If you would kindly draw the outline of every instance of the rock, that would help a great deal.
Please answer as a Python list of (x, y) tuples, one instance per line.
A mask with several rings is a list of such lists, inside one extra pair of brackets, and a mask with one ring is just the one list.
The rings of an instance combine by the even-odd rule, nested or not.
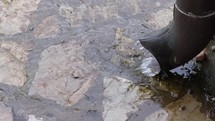
[(53, 100), (62, 105), (70, 106), (76, 103), (81, 99), (91, 86), (97, 77), (99, 73), (99, 72), (98, 68), (96, 64), (84, 58), (84, 44), (80, 45), (78, 45), (75, 43), (65, 43), (58, 45), (52, 46), (43, 51), (41, 55), (41, 60), (39, 63), (39, 68), (35, 75), (35, 77), (32, 83), (32, 85), (29, 91), (29, 95), (39, 95), (45, 98)]
[(146, 23), (145, 23), (150, 29), (155, 30), (162, 28), (169, 24), (169, 22), (173, 20), (173, 10), (171, 9), (163, 9), (159, 10), (150, 14), (150, 16), (149, 14), (147, 18), (146, 16), (145, 19)]
[(152, 77), (160, 73), (161, 69), (159, 64), (155, 57), (153, 56), (148, 56), (150, 57), (145, 56), (142, 61), (142, 64), (140, 65), (140, 69), (142, 73), (143, 74), (149, 77)]
[[(138, 106), (144, 102), (143, 98), (145, 97), (149, 97), (151, 95), (150, 93), (144, 94), (140, 92), (139, 91), (139, 87), (137, 86), (132, 87), (133, 83), (129, 80), (119, 77), (114, 77), (108, 78), (110, 77), (105, 77), (104, 80), (104, 94), (103, 92), (104, 98), (103, 102), (104, 108), (104, 112), (102, 113), (104, 121), (125, 121), (129, 118), (129, 114), (130, 115), (138, 110)], [(142, 98), (141, 100), (139, 99)]]
[[(82, 24), (87, 21), (92, 22), (90, 23), (104, 22), (110, 20), (110, 19), (119, 17), (119, 14), (125, 13), (125, 9), (129, 9), (130, 13), (127, 13), (127, 15), (135, 14), (140, 13), (141, 10), (139, 4), (138, 0), (119, 0), (117, 1), (107, 1), (99, 5), (85, 4), (81, 4), (75, 7), (74, 7), (67, 5), (62, 4), (60, 7), (59, 11), (60, 15), (66, 18), (70, 23), (72, 27)], [(126, 12), (128, 12), (127, 10)]]
[(181, 106), (179, 109), (181, 111), (183, 111), (187, 108), (185, 106)]
[(153, 85), (155, 89), (160, 90), (166, 92), (168, 92), (171, 96), (175, 98), (179, 96), (177, 95), (179, 95), (181, 91), (183, 86), (183, 81), (182, 83), (181, 78), (179, 79), (178, 80), (175, 76), (174, 80), (173, 78), (166, 79), (168, 78), (161, 80), (163, 81), (159, 81), (154, 79), (150, 79), (151, 83), (151, 85)]
[(26, 0), (28, 1), (20, 0), (1, 0), (0, 3), (0, 33), (8, 35), (13, 35), (17, 33), (20, 33), (26, 31), (27, 28), (30, 23), (29, 17), (31, 13), (32, 12), (36, 10), (38, 5), (39, 4), (41, 0)]
[(0, 103), (0, 121), (13, 121), (13, 115), (11, 109), (12, 108), (6, 107), (1, 101)]
[(206, 60), (207, 60), (207, 56), (206, 49), (205, 49), (199, 53), (195, 58), (197, 62), (202, 62)]
[(137, 52), (138, 51), (134, 49), (136, 48), (132, 48), (132, 45), (136, 44), (135, 43), (135, 41), (125, 36), (123, 36), (123, 30), (119, 28), (117, 28), (116, 31), (115, 35), (116, 45), (117, 52), (122, 56), (133, 56), (141, 54)]
[[(196, 99), (195, 99), (190, 95), (185, 95), (185, 96), (175, 102), (172, 103), (166, 106), (166, 109), (170, 115), (169, 116), (169, 120), (174, 121), (205, 121), (207, 120), (210, 121), (209, 118), (207, 118), (205, 114), (201, 112), (202, 103), (201, 105), (201, 103), (196, 101)], [(181, 107), (181, 111), (180, 109)]]
[(43, 118), (38, 118), (40, 119), (37, 118), (33, 115), (29, 115), (28, 121), (43, 121)]
[(146, 117), (144, 121), (169, 121), (167, 120), (169, 115), (165, 110), (161, 109), (159, 110), (158, 110)]
[(41, 22), (43, 23), (40, 23), (34, 31), (34, 35), (39, 38), (46, 38), (55, 37), (59, 31), (59, 27), (60, 29), (59, 24), (57, 18), (54, 16), (50, 16), (46, 18)]
[(28, 53), (23, 46), (20, 45), (14, 42), (10, 41), (3, 41), (1, 42), (0, 43), (0, 57), (1, 55), (0, 64), (0, 83), (1, 83), (18, 86), (23, 86), (24, 84), (27, 80), (27, 73), (25, 68), (25, 64), (27, 60), (27, 57)]
[(135, 47), (135, 41), (125, 36), (123, 36), (123, 30), (119, 28), (117, 28), (116, 31), (115, 35), (116, 47), (115, 47), (117, 55), (112, 57), (111, 62), (115, 64), (119, 64), (123, 65), (127, 67), (131, 67), (135, 65), (137, 59), (141, 59), (139, 58), (141, 54), (140, 50), (137, 50), (139, 49)]
[(74, 8), (70, 6), (62, 4), (59, 10), (61, 16), (65, 17), (65, 18), (70, 22), (71, 26), (75, 26), (81, 24), (81, 23), (84, 19), (88, 19), (90, 22), (95, 23), (97, 22), (100, 16), (101, 18), (99, 19), (103, 19), (106, 20), (115, 16), (117, 16), (117, 10), (115, 6), (116, 5), (106, 6), (100, 7), (102, 6), (89, 7), (85, 5), (78, 6), (77, 9)]

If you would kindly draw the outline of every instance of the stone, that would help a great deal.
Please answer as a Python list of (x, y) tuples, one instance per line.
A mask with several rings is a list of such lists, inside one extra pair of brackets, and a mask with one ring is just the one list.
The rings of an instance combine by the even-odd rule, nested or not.
[(148, 97), (152, 95), (153, 94), (147, 93), (141, 93), (139, 90), (139, 86), (134, 86), (132, 82), (129, 80), (119, 77), (105, 77), (104, 80), (104, 91), (103, 95), (104, 97), (103, 101), (104, 109), (103, 113), (102, 113), (104, 121), (124, 121), (128, 120), (129, 116), (130, 115), (135, 112), (138, 111), (138, 106), (144, 103), (144, 97)]
[(181, 111), (183, 111), (187, 108), (185, 106), (181, 106), (179, 109)]
[(123, 36), (123, 30), (119, 28), (116, 28), (115, 33), (115, 37), (116, 45), (115, 49), (117, 54), (111, 59), (111, 62), (117, 65), (118, 64), (119, 64), (123, 65), (127, 67), (131, 67), (135, 65), (136, 64), (136, 60), (141, 58), (137, 58), (140, 57), (141, 53), (141, 52), (137, 47), (136, 49), (135, 42), (135, 41), (130, 38), (129, 38), (125, 36)]
[(18, 86), (23, 86), (27, 80), (27, 73), (25, 68), (25, 64), (27, 60), (27, 57), (28, 53), (23, 46), (11, 41), (1, 41), (0, 44), (0, 57), (1, 55), (0, 64), (0, 83), (1, 83)]
[(39, 38), (47, 38), (56, 37), (57, 33), (59, 32), (59, 28), (60, 28), (57, 18), (54, 16), (50, 16), (46, 18), (37, 26), (37, 27), (34, 31), (34, 35)]
[(13, 121), (13, 116), (11, 108), (7, 107), (1, 102), (0, 103), (0, 121)]
[(162, 9), (152, 13), (150, 15), (149, 14), (147, 18), (145, 18), (147, 22), (146, 23), (147, 26), (152, 30), (157, 30), (166, 26), (170, 23), (169, 22), (173, 20), (173, 11), (174, 10), (170, 9), (165, 8), (167, 9)]
[[(205, 121), (210, 121), (210, 119), (203, 113), (201, 111), (202, 104), (199, 102), (194, 98), (190, 95), (185, 95), (185, 96), (178, 100), (166, 106), (166, 109), (170, 115), (169, 116), (169, 120), (174, 121)], [(180, 108), (183, 108), (181, 111)]]
[(52, 46), (44, 50), (41, 54), (41, 60), (39, 63), (39, 67), (31, 86), (29, 91), (29, 95), (39, 95), (45, 98), (53, 100), (58, 104), (69, 106), (73, 105), (79, 101), (79, 100), (85, 96), (85, 94), (89, 89), (93, 83), (96, 79), (99, 73), (99, 70), (96, 64), (85, 58), (84, 57), (84, 50), (85, 46), (84, 44), (80, 45), (70, 42), (72, 43), (65, 43), (57, 45)]
[(169, 115), (164, 109), (160, 109), (158, 110), (146, 117), (144, 121), (169, 121), (167, 120)]
[(28, 121), (43, 121), (43, 118), (38, 118), (40, 119), (37, 118), (33, 115), (29, 115), (28, 118), (29, 116)]
[(41, 0), (26, 0), (28, 1), (22, 0), (1, 0), (0, 3), (0, 32), (1, 34), (12, 35), (26, 31), (28, 26), (30, 23), (29, 17), (31, 13), (32, 12), (36, 10), (38, 5), (39, 4)]
[(82, 24), (87, 21), (92, 22), (90, 23), (104, 22), (109, 20), (113, 18), (118, 18), (120, 13), (125, 12), (125, 9), (130, 11), (132, 12), (127, 14), (127, 15), (140, 13), (141, 10), (140, 9), (138, 2), (138, 0), (119, 0), (115, 1), (105, 1), (103, 4), (99, 5), (95, 5), (81, 4), (75, 7), (72, 7), (68, 5), (62, 4), (60, 7), (59, 11), (60, 15), (64, 17), (68, 20), (72, 27)]
[(163, 78), (162, 81), (158, 81), (159, 79), (160, 78), (154, 79), (152, 79), (152, 78), (148, 80), (152, 83), (150, 84), (153, 85), (155, 89), (163, 91), (168, 93), (173, 97), (175, 98), (178, 97), (178, 96), (182, 90), (183, 84), (180, 77), (180, 79), (178, 79), (175, 77), (176, 78), (172, 78), (166, 79), (168, 78)]
[(64, 5), (62, 4), (59, 10), (61, 16), (65, 17), (69, 22), (70, 22), (71, 26), (75, 26), (81, 24), (81, 23), (84, 19), (88, 19), (93, 23), (94, 23), (99, 19), (97, 18), (102, 17), (100, 18), (106, 20), (108, 19), (117, 16), (117, 11), (115, 5), (111, 6), (106, 6), (102, 7), (100, 6), (96, 6), (92, 8), (93, 7), (88, 7), (85, 5), (78, 6), (78, 8), (76, 9), (67, 5)]

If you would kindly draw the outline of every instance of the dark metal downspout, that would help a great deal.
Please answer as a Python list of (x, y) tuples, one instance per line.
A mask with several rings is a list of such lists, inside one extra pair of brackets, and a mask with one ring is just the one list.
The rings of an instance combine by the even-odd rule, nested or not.
[(169, 70), (181, 65), (185, 63), (193, 58), (200, 52), (202, 51), (212, 38), (215, 31), (215, 0), (177, 0), (174, 9), (174, 19), (172, 23), (166, 27), (162, 29), (148, 35), (144, 39), (140, 39), (141, 44), (153, 54), (159, 63), (162, 70)]

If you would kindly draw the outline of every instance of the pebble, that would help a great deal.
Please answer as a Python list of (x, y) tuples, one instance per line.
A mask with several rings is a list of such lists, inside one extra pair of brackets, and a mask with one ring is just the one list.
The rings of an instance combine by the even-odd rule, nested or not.
[(185, 106), (181, 106), (179, 109), (181, 111), (183, 111), (187, 108)]

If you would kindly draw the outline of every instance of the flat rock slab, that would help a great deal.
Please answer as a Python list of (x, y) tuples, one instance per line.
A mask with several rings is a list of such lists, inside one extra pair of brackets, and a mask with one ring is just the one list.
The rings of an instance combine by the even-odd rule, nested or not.
[(144, 121), (168, 121), (168, 118), (169, 114), (167, 113), (168, 112), (163, 109), (159, 109), (161, 110), (158, 110), (154, 112), (148, 116), (146, 117)]
[[(81, 4), (74, 7), (70, 6), (66, 4), (63, 4), (60, 6), (59, 13), (64, 17), (70, 22), (71, 26), (75, 26), (79, 25), (84, 24), (84, 22), (96, 23), (98, 22), (111, 20), (112, 18), (116, 18), (120, 16), (120, 14), (125, 14), (130, 15), (139, 13), (141, 10), (140, 11), (139, 1), (137, 0), (118, 0), (116, 1), (104, 1), (98, 2), (98, 5), (92, 5), (94, 2), (87, 4)], [(129, 13), (124, 13), (127, 12)]]
[(56, 36), (59, 31), (59, 27), (60, 29), (59, 23), (56, 17), (54, 16), (50, 16), (46, 18), (37, 26), (37, 27), (34, 31), (34, 35), (38, 38), (45, 38), (56, 37)]
[[(124, 121), (128, 120), (131, 115), (139, 109), (138, 106), (142, 104), (146, 100), (142, 100), (139, 98), (143, 98), (143, 93), (142, 95), (139, 91), (139, 87), (138, 86), (134, 86), (133, 83), (129, 80), (119, 77), (105, 77), (104, 80), (104, 94), (103, 92), (104, 98), (103, 102), (104, 108), (103, 117), (104, 121)], [(148, 94), (144, 94), (144, 97), (148, 97), (151, 96), (151, 93), (146, 93)]]
[(1, 102), (0, 103), (0, 121), (13, 121), (13, 116), (11, 108), (7, 107)]
[(140, 56), (142, 52), (139, 49), (136, 45), (137, 43), (133, 40), (130, 38), (123, 35), (123, 29), (119, 28), (116, 28), (115, 33), (115, 39), (116, 45), (115, 47), (116, 55), (111, 58), (111, 62), (116, 65), (122, 65), (127, 67), (131, 67), (135, 65), (137, 60), (140, 60), (141, 58)]
[(153, 30), (157, 30), (164, 27), (169, 24), (169, 22), (173, 20), (173, 12), (172, 8), (165, 8), (167, 9), (162, 9), (147, 15), (148, 16), (144, 17), (144, 19), (146, 22), (145, 24), (151, 29)]
[(36, 10), (38, 5), (39, 4), (41, 0), (26, 0), (28, 1), (22, 0), (1, 0), (0, 3), (0, 33), (8, 35), (13, 35), (17, 33), (20, 33), (26, 31), (28, 26), (30, 23), (30, 22), (29, 18), (28, 18), (31, 13), (32, 12)]
[(97, 77), (99, 73), (98, 68), (95, 63), (92, 62), (84, 58), (84, 43), (83, 45), (79, 45), (75, 43), (67, 43), (63, 44), (52, 46), (44, 50), (41, 55), (41, 60), (39, 63), (39, 68), (35, 75), (35, 77), (32, 83), (32, 85), (29, 92), (29, 95), (39, 95), (45, 98), (55, 100), (58, 104), (70, 106), (76, 103), (81, 99), (91, 86)]
[(22, 46), (24, 45), (18, 45), (20, 44), (10, 41), (1, 41), (0, 44), (0, 57), (1, 55), (0, 62), (0, 83), (1, 83), (18, 86), (23, 86), (27, 79), (25, 67), (25, 62), (27, 61), (27, 57), (28, 53), (26, 49)]

